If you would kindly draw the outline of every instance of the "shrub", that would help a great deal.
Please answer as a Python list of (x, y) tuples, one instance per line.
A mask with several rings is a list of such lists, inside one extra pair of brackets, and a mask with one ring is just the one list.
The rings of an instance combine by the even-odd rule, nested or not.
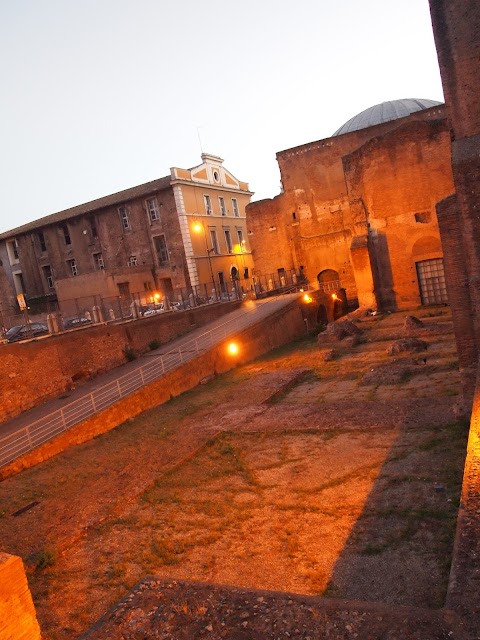
[(148, 348), (152, 351), (159, 348), (161, 346), (161, 342), (157, 339), (153, 339), (148, 345)]
[(127, 345), (124, 349), (124, 354), (127, 361), (132, 361), (136, 359), (138, 357), (136, 352), (132, 347), (128, 346)]
[(35, 570), (42, 570), (52, 566), (55, 564), (57, 555), (54, 549), (47, 548), (38, 552), (36, 559), (36, 563)]

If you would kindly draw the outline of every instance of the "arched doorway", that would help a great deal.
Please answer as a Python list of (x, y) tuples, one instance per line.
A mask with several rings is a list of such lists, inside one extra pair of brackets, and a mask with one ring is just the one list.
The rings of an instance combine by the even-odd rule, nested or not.
[(239, 280), (240, 280), (240, 275), (238, 270), (236, 266), (232, 265), (230, 269), (230, 275), (232, 282), (233, 286), (232, 288), (232, 292), (236, 298), (240, 298), (241, 296), (241, 292)]
[(322, 304), (320, 304), (317, 311), (317, 315), (316, 320), (318, 325), (327, 325), (328, 323), (328, 315), (326, 307)]
[(330, 269), (326, 269), (317, 274), (317, 280), (319, 284), (319, 289), (325, 292), (331, 291), (335, 291), (340, 288), (340, 284), (339, 275), (337, 271)]

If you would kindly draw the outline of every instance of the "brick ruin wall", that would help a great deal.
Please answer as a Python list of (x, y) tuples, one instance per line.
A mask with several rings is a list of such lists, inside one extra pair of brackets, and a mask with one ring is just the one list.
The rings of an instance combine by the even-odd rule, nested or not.
[(477, 638), (480, 624), (480, 511), (480, 372), (479, 364), (480, 346), (480, 81), (479, 73), (480, 45), (480, 3), (476, 0), (429, 0), (435, 40), (446, 102), (449, 108), (452, 128), (452, 164), (456, 194), (440, 202), (437, 207), (443, 243), (454, 325), (461, 369), (466, 410), (473, 405), (453, 559), (446, 604), (464, 619), (466, 635)]
[(402, 123), (416, 121), (430, 121), (445, 117), (445, 107), (441, 105), (414, 113), (405, 118), (384, 123), (342, 135), (310, 143), (277, 153), (277, 159), (281, 175), (283, 188), (285, 192), (297, 189), (310, 190), (315, 194), (315, 198), (320, 201), (327, 201), (348, 196), (343, 174), (342, 157), (352, 152), (373, 137), (381, 136), (396, 128)]
[[(362, 306), (374, 305), (372, 263), (377, 266), (376, 290), (387, 307), (407, 308), (421, 304), (415, 266), (417, 260), (442, 257), (434, 203), (453, 192), (449, 131), (444, 107), (440, 106), (413, 114), (406, 118), (293, 149), (277, 154), (285, 192), (273, 199), (252, 203), (247, 208), (247, 224), (257, 270), (261, 273), (274, 273), (279, 268), (297, 268), (302, 264), (309, 281), (315, 281), (320, 272), (327, 269), (337, 272), (350, 300), (360, 297)], [(383, 274), (383, 282), (378, 277), (379, 273)]]
[(139, 352), (147, 351), (149, 343), (156, 340), (164, 344), (237, 308), (240, 302), (206, 306), (198, 309), (155, 316), (117, 325), (99, 325), (21, 344), (10, 344), (0, 345), (1, 354), (0, 363), (0, 421), (4, 421), (48, 400), (85, 381), (125, 363), (125, 348), (129, 347)]
[(441, 258), (443, 254), (435, 208), (436, 202), (452, 193), (454, 188), (450, 157), (450, 134), (447, 121), (443, 119), (430, 121), (410, 121), (381, 136), (377, 136), (343, 159), (351, 207), (361, 202), (364, 217), (368, 224), (369, 247), (375, 274), (375, 293), (381, 307), (394, 309), (411, 308), (421, 304), (420, 291), (415, 264), (420, 261)]
[(450, 264), (448, 278), (462, 286), (463, 297), (458, 295), (452, 302), (453, 318), (457, 337), (464, 333), (468, 336), (467, 340), (458, 342), (459, 357), (465, 372), (463, 379), (466, 404), (471, 406), (475, 387), (475, 371), (471, 364), (472, 359), (476, 362), (480, 354), (480, 179), (480, 79), (479, 75), (480, 43), (480, 5), (477, 0), (430, 0), (430, 7), (436, 45), (445, 97), (449, 110), (452, 128), (452, 163), (456, 195), (456, 213), (451, 203), (441, 203), (439, 210), (445, 213), (445, 225), (456, 234), (464, 260), (460, 261), (456, 247), (448, 247), (452, 254), (447, 260)]

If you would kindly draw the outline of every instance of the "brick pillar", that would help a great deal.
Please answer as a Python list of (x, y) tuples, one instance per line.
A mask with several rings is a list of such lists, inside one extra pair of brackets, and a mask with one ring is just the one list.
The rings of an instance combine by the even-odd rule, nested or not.
[(353, 236), (350, 248), (351, 259), (353, 267), (354, 275), (358, 298), (359, 307), (377, 309), (377, 303), (374, 292), (374, 281), (368, 246), (368, 235)]
[(21, 558), (0, 552), (0, 640), (40, 640), (41, 635), (31, 595), (29, 589), (25, 572)]
[(452, 195), (437, 204), (436, 208), (444, 255), (444, 259), (448, 297), (452, 310), (454, 328), (462, 380), (462, 390), (466, 407), (471, 407), (475, 385), (477, 362), (478, 357), (475, 336), (475, 331), (470, 294), (469, 280), (465, 258), (461, 220), (456, 195)]
[[(457, 201), (456, 223), (448, 222), (450, 214), (444, 214), (449, 232), (456, 234), (456, 243), (448, 243), (448, 235), (442, 232), (442, 240), (447, 268), (447, 281), (451, 276), (448, 264), (453, 264), (453, 278), (459, 277), (459, 252), (464, 260), (463, 273), (459, 280), (464, 292), (464, 300), (452, 299), (452, 309), (456, 324), (457, 345), (461, 364), (467, 368), (473, 367), (480, 353), (480, 182), (478, 178), (480, 171), (480, 80), (478, 70), (478, 62), (480, 55), (480, 3), (476, 0), (430, 0), (431, 15), (444, 92), (452, 127), (452, 165)], [(471, 396), (474, 382), (470, 374), (468, 384), (468, 392)], [(463, 341), (458, 333), (463, 330), (467, 335)], [(452, 291), (452, 295), (458, 298), (459, 294)]]
[(446, 601), (446, 607), (455, 611), (463, 620), (463, 624), (468, 636), (472, 638), (477, 637), (480, 626), (480, 513), (479, 505), (480, 501), (480, 374), (477, 383), (472, 412), (461, 496), (451, 569)]

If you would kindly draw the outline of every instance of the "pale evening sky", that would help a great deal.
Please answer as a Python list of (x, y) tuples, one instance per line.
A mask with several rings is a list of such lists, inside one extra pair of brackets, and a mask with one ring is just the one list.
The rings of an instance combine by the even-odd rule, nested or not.
[(2, 187), (0, 193), (0, 232), (49, 214), (168, 174), (171, 166), (190, 167), (200, 163), (200, 135), (203, 150), (225, 158), (225, 166), (239, 179), (248, 181), (256, 199), (277, 196), (280, 181), (275, 152), (329, 136), (355, 114), (376, 103), (401, 98), (424, 98), (443, 101), (443, 97), (427, 0), (212, 0), (208, 2), (163, 0), (0, 0), (0, 166)]

